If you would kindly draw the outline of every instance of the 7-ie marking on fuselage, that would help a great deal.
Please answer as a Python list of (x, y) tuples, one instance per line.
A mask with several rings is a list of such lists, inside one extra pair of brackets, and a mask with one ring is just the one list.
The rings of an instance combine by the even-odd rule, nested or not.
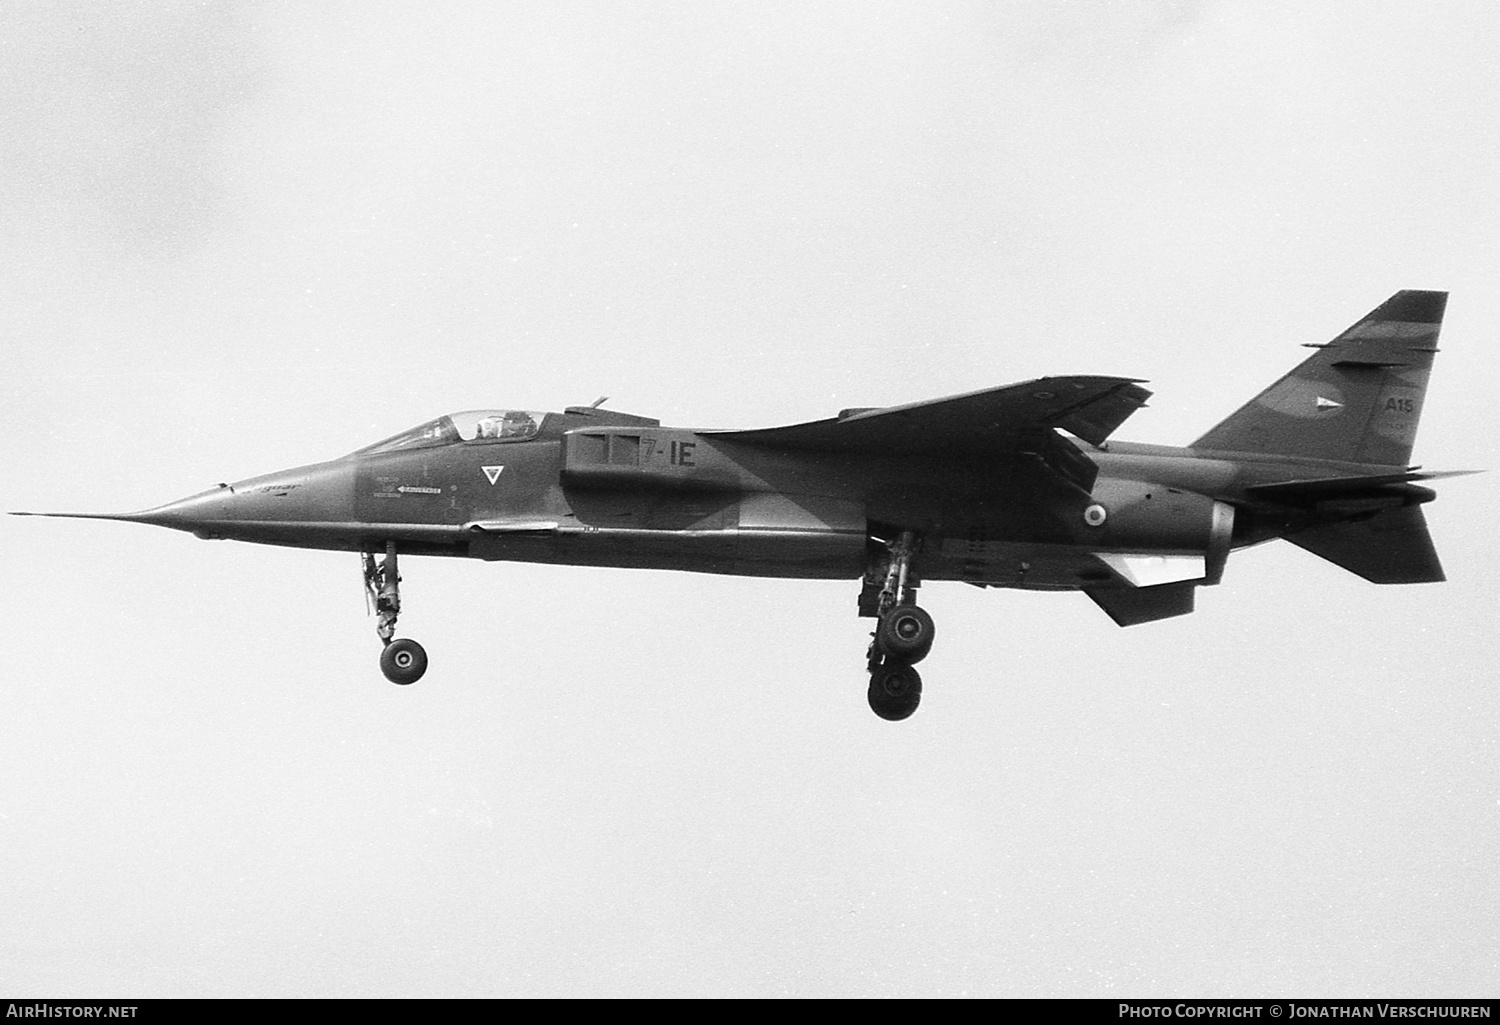
[[(693, 457), (693, 452), (697, 446), (697, 442), (684, 442), (675, 440), (668, 443), (666, 450), (669, 464), (691, 468), (696, 467)], [(649, 437), (642, 438), (644, 449), (642, 460), (643, 464), (651, 460), (657, 452), (659, 443), (658, 439)]]

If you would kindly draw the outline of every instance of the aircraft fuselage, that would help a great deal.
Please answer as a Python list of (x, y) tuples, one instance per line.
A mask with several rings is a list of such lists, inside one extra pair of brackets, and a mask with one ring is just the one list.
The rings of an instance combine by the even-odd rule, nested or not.
[[(853, 579), (866, 572), (868, 540), (886, 525), (916, 530), (925, 540), (915, 564), (921, 578), (1042, 589), (1094, 587), (1112, 576), (1091, 555), (1102, 551), (1165, 555), (1203, 553), (1213, 541), (1214, 503), (1233, 503), (1241, 509), (1234, 548), (1277, 536), (1288, 511), (1269, 507), (1256, 516), (1245, 488), (1280, 481), (1373, 473), (1386, 468), (1316, 460), (1240, 456), (1164, 446), (1113, 442), (1099, 448), (1072, 441), (1099, 469), (1088, 494), (1061, 489), (1030, 459), (793, 452), (725, 441), (693, 430), (609, 423), (610, 413), (596, 415), (551, 414), (536, 437), (520, 441), (474, 441), (431, 448), (350, 456), (244, 480), (127, 518), (190, 531), (200, 537), (334, 550), (381, 552), (394, 540), (400, 552), (509, 561), (671, 569), (756, 576)], [(1105, 507), (1104, 522), (1091, 524), (1084, 511), (1093, 504)]]
[(914, 595), (924, 581), (957, 580), (985, 587), (1083, 591), (1120, 626), (1189, 614), (1198, 587), (1219, 583), (1231, 550), (1281, 537), (1375, 583), (1425, 583), (1445, 579), (1421, 507), (1436, 495), (1415, 482), (1445, 475), (1408, 466), (1446, 301), (1446, 292), (1400, 291), (1185, 448), (1108, 441), (1110, 436), (1151, 394), (1134, 379), (1088, 375), (1050, 377), (899, 407), (846, 409), (833, 418), (782, 427), (728, 431), (663, 428), (657, 420), (594, 407), (569, 407), (564, 413), (475, 409), (439, 417), (344, 457), (229, 484), (147, 512), (96, 517), (169, 526), (207, 538), (360, 552), (388, 679), (407, 685), (428, 665), (420, 644), (393, 636), (400, 607), (398, 557), (417, 554), (524, 562), (667, 569), (764, 577), (862, 579), (857, 611), (877, 621), (868, 655), (870, 706), (885, 719), (905, 719), (917, 706), (922, 682), (913, 667), (931, 648), (935, 626)]

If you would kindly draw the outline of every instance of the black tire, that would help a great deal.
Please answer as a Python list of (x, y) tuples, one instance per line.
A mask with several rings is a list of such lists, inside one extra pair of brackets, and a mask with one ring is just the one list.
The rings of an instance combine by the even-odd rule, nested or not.
[(394, 640), (384, 647), (380, 659), (380, 667), (387, 679), (396, 684), (404, 686), (412, 684), (423, 676), (428, 666), (428, 658), (422, 646), (414, 640), (403, 638)]
[(870, 706), (877, 716), (888, 721), (901, 721), (912, 715), (920, 703), (922, 682), (919, 674), (910, 664), (898, 663), (885, 663), (872, 672), (868, 696)]
[(920, 661), (930, 652), (935, 632), (935, 624), (929, 613), (915, 605), (898, 605), (881, 617), (876, 629), (876, 643), (879, 650), (890, 658), (912, 664)]

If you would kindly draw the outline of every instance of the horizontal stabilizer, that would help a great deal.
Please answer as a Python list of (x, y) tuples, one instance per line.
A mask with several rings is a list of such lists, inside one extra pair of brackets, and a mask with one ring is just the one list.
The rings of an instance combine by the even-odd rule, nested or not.
[(1296, 503), (1359, 495), (1363, 493), (1387, 489), (1391, 486), (1420, 481), (1441, 479), (1474, 474), (1484, 471), (1412, 471), (1387, 474), (1304, 479), (1247, 487), (1246, 492), (1253, 497), (1278, 502)]
[(1372, 582), (1382, 584), (1436, 582), (1446, 579), (1430, 536), (1422, 509), (1418, 506), (1407, 506), (1382, 512), (1370, 518), (1317, 526), (1285, 536), (1286, 540)]
[(1136, 588), (1089, 588), (1084, 592), (1120, 626), (1129, 626), (1188, 614), (1194, 611), (1196, 583), (1190, 582), (1179, 582)]

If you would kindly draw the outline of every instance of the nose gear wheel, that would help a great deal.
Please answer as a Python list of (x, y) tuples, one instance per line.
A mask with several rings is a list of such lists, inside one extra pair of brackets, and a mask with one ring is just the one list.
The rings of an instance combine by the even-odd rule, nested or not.
[(418, 642), (405, 638), (399, 638), (386, 645), (380, 656), (380, 664), (383, 674), (393, 683), (404, 686), (416, 682), (425, 673), (427, 666), (427, 657), (424, 649)]
[(395, 639), (394, 634), (401, 607), (399, 586), (400, 580), (396, 541), (387, 541), (384, 558), (378, 561), (373, 553), (362, 553), (363, 578), (368, 608), (373, 610), (377, 618), (376, 630), (383, 646), (380, 662), (381, 671), (391, 682), (404, 686), (415, 682), (423, 676), (428, 666), (428, 657), (420, 644), (408, 638)]

